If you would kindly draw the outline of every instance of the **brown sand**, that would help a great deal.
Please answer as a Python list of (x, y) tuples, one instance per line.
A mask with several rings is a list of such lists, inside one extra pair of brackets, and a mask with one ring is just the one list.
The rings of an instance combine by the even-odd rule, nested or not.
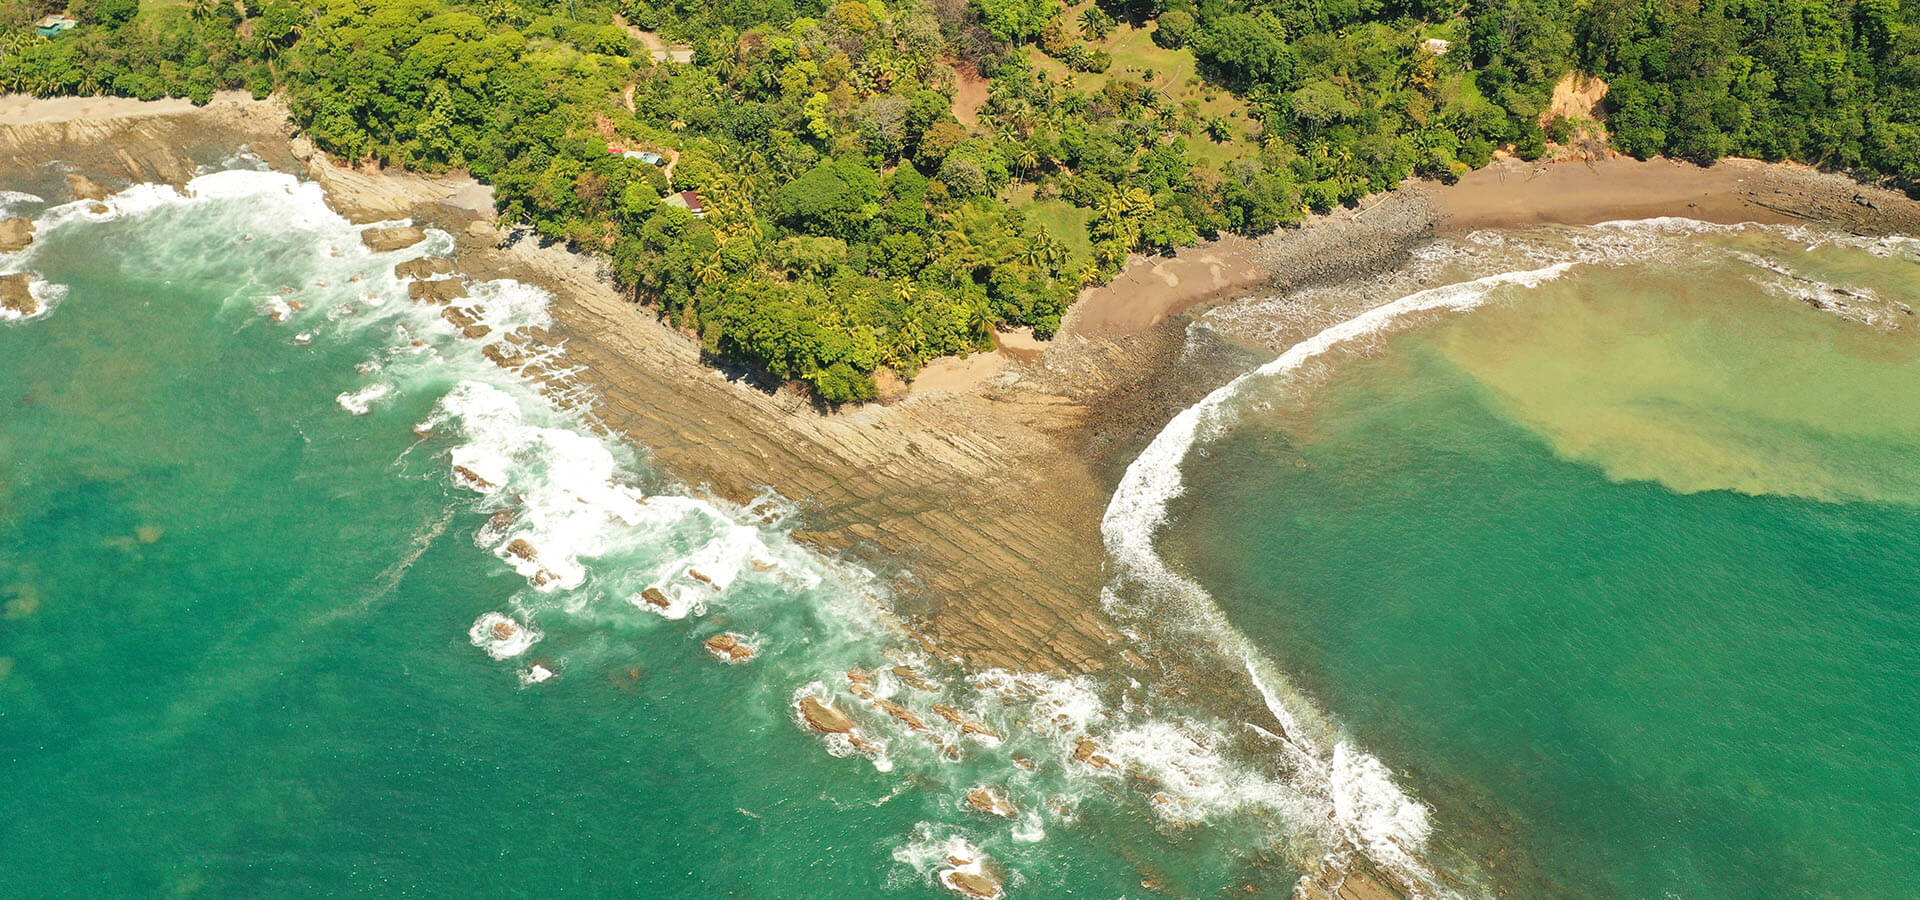
[[(652, 462), (693, 486), (740, 501), (767, 487), (803, 505), (804, 539), (891, 574), (895, 608), (934, 652), (971, 666), (1070, 671), (1130, 665), (1146, 677), (1182, 669), (1177, 660), (1122, 661), (1118, 632), (1097, 605), (1105, 574), (1099, 523), (1107, 497), (1131, 457), (1177, 412), (1245, 364), (1238, 358), (1210, 363), (1186, 345), (1183, 312), (1238, 292), (1353, 276), (1392, 263), (1432, 230), (1679, 214), (1718, 221), (1824, 219), (1858, 230), (1920, 230), (1920, 203), (1801, 167), (1734, 161), (1707, 169), (1663, 161), (1536, 166), (1510, 161), (1449, 186), (1417, 184), (1273, 236), (1217, 242), (1169, 258), (1137, 261), (1114, 285), (1086, 293), (1057, 340), (990, 355), (997, 372), (949, 390), (923, 390), (888, 404), (824, 411), (793, 390), (763, 387), (703, 363), (696, 343), (614, 290), (595, 260), (523, 241), (502, 246), (484, 208), (488, 193), (469, 179), (359, 172), (332, 165), (291, 133), (278, 103), (235, 100), (201, 109), (90, 107), (63, 101), (49, 109), (9, 99), (0, 103), (0, 186), (65, 199), (64, 164), (116, 188), (133, 181), (185, 181), (197, 166), (247, 144), (275, 166), (320, 180), (344, 216), (363, 222), (407, 216), (459, 235), (459, 268), (471, 277), (516, 277), (555, 292), (553, 341), (565, 341), (567, 365), (580, 366), (599, 421), (652, 451)], [(1364, 867), (1319, 874), (1301, 896), (1392, 897), (1397, 892)], [(1256, 717), (1262, 708), (1244, 685), (1209, 687), (1206, 678), (1172, 686)], [(80, 109), (112, 109), (107, 118), (82, 116)]]
[(1094, 338), (1137, 333), (1198, 304), (1257, 287), (1269, 280), (1269, 273), (1249, 252), (1252, 240), (1230, 234), (1216, 241), (1164, 257), (1134, 257), (1115, 279), (1106, 285), (1085, 290), (1071, 310), (1066, 330), (1075, 335)]
[(1458, 230), (1530, 224), (1592, 224), (1608, 220), (1678, 216), (1719, 223), (1779, 223), (1820, 221), (1869, 230), (1910, 230), (1915, 223), (1914, 201), (1893, 191), (1859, 184), (1841, 175), (1820, 172), (1809, 167), (1729, 158), (1708, 168), (1668, 159), (1640, 160), (1618, 157), (1592, 162), (1527, 163), (1516, 159), (1503, 160), (1466, 176), (1453, 185), (1431, 187), (1443, 227)]

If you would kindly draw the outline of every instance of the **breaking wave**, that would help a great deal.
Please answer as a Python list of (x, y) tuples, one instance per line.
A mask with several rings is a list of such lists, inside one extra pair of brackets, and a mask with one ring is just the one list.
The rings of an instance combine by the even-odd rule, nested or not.
[(1437, 890), (1438, 880), (1420, 859), (1430, 829), (1426, 809), (1399, 791), (1382, 764), (1345, 741), (1226, 617), (1198, 583), (1171, 568), (1156, 550), (1155, 539), (1166, 520), (1167, 505), (1184, 491), (1180, 466), (1195, 445), (1231, 426), (1236, 414), (1229, 402), (1252, 380), (1283, 378), (1339, 346), (1379, 334), (1411, 315), (1429, 311), (1456, 312), (1473, 308), (1504, 287), (1528, 288), (1559, 277), (1574, 263), (1560, 262), (1536, 269), (1503, 273), (1417, 292), (1329, 327), (1251, 372), (1243, 374), (1175, 416), (1127, 469), (1103, 517), (1103, 539), (1122, 576), (1137, 592), (1108, 592), (1108, 607), (1124, 618), (1137, 618), (1142, 601), (1157, 610), (1177, 610), (1185, 621), (1180, 624), (1205, 636), (1242, 661), (1281, 730), (1273, 739), (1304, 780), (1292, 793), (1315, 804), (1333, 826), (1337, 841), (1356, 847), (1413, 884)]

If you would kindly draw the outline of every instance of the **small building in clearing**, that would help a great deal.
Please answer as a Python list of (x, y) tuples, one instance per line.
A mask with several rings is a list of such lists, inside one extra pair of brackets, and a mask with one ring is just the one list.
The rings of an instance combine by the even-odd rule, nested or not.
[(75, 27), (79, 24), (78, 20), (66, 15), (50, 14), (41, 18), (34, 23), (35, 33), (43, 37), (52, 37)]
[(1447, 40), (1438, 38), (1428, 38), (1423, 42), (1422, 47), (1424, 50), (1436, 56), (1441, 56), (1446, 54), (1451, 48), (1451, 42)]
[(662, 154), (651, 151), (629, 150), (615, 146), (609, 148), (609, 153), (656, 166), (662, 166), (666, 164), (667, 160)]
[(706, 213), (702, 199), (697, 191), (688, 190), (668, 195), (662, 200), (666, 205), (688, 209), (695, 218), (703, 218)]

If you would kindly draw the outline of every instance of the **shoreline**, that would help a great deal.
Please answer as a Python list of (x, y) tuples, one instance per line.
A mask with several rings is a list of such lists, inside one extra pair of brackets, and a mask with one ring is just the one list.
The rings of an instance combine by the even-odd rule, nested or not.
[[(597, 259), (504, 236), (492, 221), (490, 190), (467, 177), (360, 171), (335, 166), (294, 132), (279, 101), (224, 94), (203, 109), (177, 102), (0, 99), (0, 154), (0, 187), (62, 200), (81, 196), (84, 182), (116, 189), (141, 180), (180, 184), (245, 147), (269, 165), (322, 183), (335, 210), (356, 223), (408, 218), (455, 235), (454, 267), (469, 279), (514, 278), (552, 292), (554, 327), (542, 342), (562, 346), (578, 380), (549, 386), (562, 402), (590, 394), (594, 421), (642, 448), (650, 463), (691, 488), (743, 505), (768, 489), (801, 505), (801, 541), (866, 566), (886, 578), (897, 611), (929, 651), (968, 667), (1076, 673), (1119, 669), (1159, 678), (1182, 664), (1140, 659), (1098, 603), (1110, 573), (1099, 524), (1122, 471), (1175, 414), (1248, 366), (1230, 347), (1209, 358), (1188, 346), (1186, 323), (1210, 304), (1360, 278), (1395, 267), (1429, 238), (1481, 228), (1675, 215), (1721, 222), (1820, 222), (1853, 230), (1920, 232), (1920, 202), (1808, 167), (1730, 159), (1708, 169), (1665, 160), (1612, 159), (1594, 164), (1497, 162), (1450, 185), (1419, 181), (1260, 239), (1229, 238), (1165, 257), (1135, 258), (1112, 284), (1083, 292), (1054, 342), (1016, 345), (956, 362), (954, 380), (861, 407), (823, 412), (791, 389), (767, 390), (703, 360), (696, 343), (614, 289)], [(1357, 900), (1401, 895), (1363, 862), (1356, 869), (1311, 873), (1295, 896)], [(1174, 688), (1211, 707), (1261, 715), (1262, 704), (1230, 673)], [(1303, 321), (1298, 341), (1319, 329)]]

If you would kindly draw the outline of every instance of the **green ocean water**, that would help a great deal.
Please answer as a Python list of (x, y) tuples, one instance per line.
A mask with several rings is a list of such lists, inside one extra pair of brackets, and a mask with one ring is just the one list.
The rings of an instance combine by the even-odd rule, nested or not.
[[(1499, 287), (1475, 310), (1417, 315), (1301, 369), (1252, 380), (1228, 402), (1236, 417), (1183, 464), (1187, 492), (1172, 503), (1161, 546), (1175, 567), (1203, 584), (1233, 625), (1431, 809), (1435, 850), (1507, 897), (1617, 898), (1911, 898), (1920, 882), (1920, 370), (1920, 336), (1905, 306), (1920, 303), (1920, 269), (1906, 244), (1853, 245), (1753, 230), (1664, 236), (1630, 253), (1598, 254), (1583, 233), (1536, 234), (1542, 257), (1585, 260), (1537, 287)], [(1512, 251), (1487, 241), (1473, 255)]]
[[(76, 206), (44, 211), (37, 243), (0, 268), (31, 272), (60, 299), (45, 316), (0, 324), (0, 751), (8, 777), (0, 808), (0, 894), (19, 897), (548, 896), (867, 898), (952, 896), (938, 879), (971, 860), (1002, 877), (1011, 896), (1286, 896), (1297, 864), (1321, 851), (1292, 821), (1284, 786), (1244, 776), (1195, 717), (1167, 724), (1164, 705), (1125, 683), (960, 672), (919, 652), (879, 611), (868, 574), (817, 558), (784, 538), (789, 520), (699, 501), (484, 357), (390, 275), (394, 262), (447, 245), (443, 235), (402, 254), (370, 255), (309, 184), (245, 171), (196, 180), (192, 198), (136, 187), (98, 215)], [(543, 321), (543, 298), (514, 283), (484, 283), (472, 302), (498, 334)], [(865, 747), (808, 732), (793, 713), (801, 696), (823, 697), (856, 720)], [(761, 650), (750, 663), (722, 665), (699, 642), (723, 631), (737, 631)], [(845, 673), (854, 669), (923, 724), (913, 729), (861, 696)], [(999, 789), (1019, 812), (1006, 820), (969, 809), (963, 797), (980, 785)], [(489, 613), (541, 635), (530, 647), (499, 646)], [(1124, 767), (1100, 770), (1072, 758), (1089, 733)], [(934, 706), (958, 707), (996, 735), (966, 735)], [(664, 616), (639, 596), (658, 586), (673, 603)], [(517, 539), (537, 550), (532, 562), (508, 549)], [(891, 671), (912, 665), (928, 691)]]

